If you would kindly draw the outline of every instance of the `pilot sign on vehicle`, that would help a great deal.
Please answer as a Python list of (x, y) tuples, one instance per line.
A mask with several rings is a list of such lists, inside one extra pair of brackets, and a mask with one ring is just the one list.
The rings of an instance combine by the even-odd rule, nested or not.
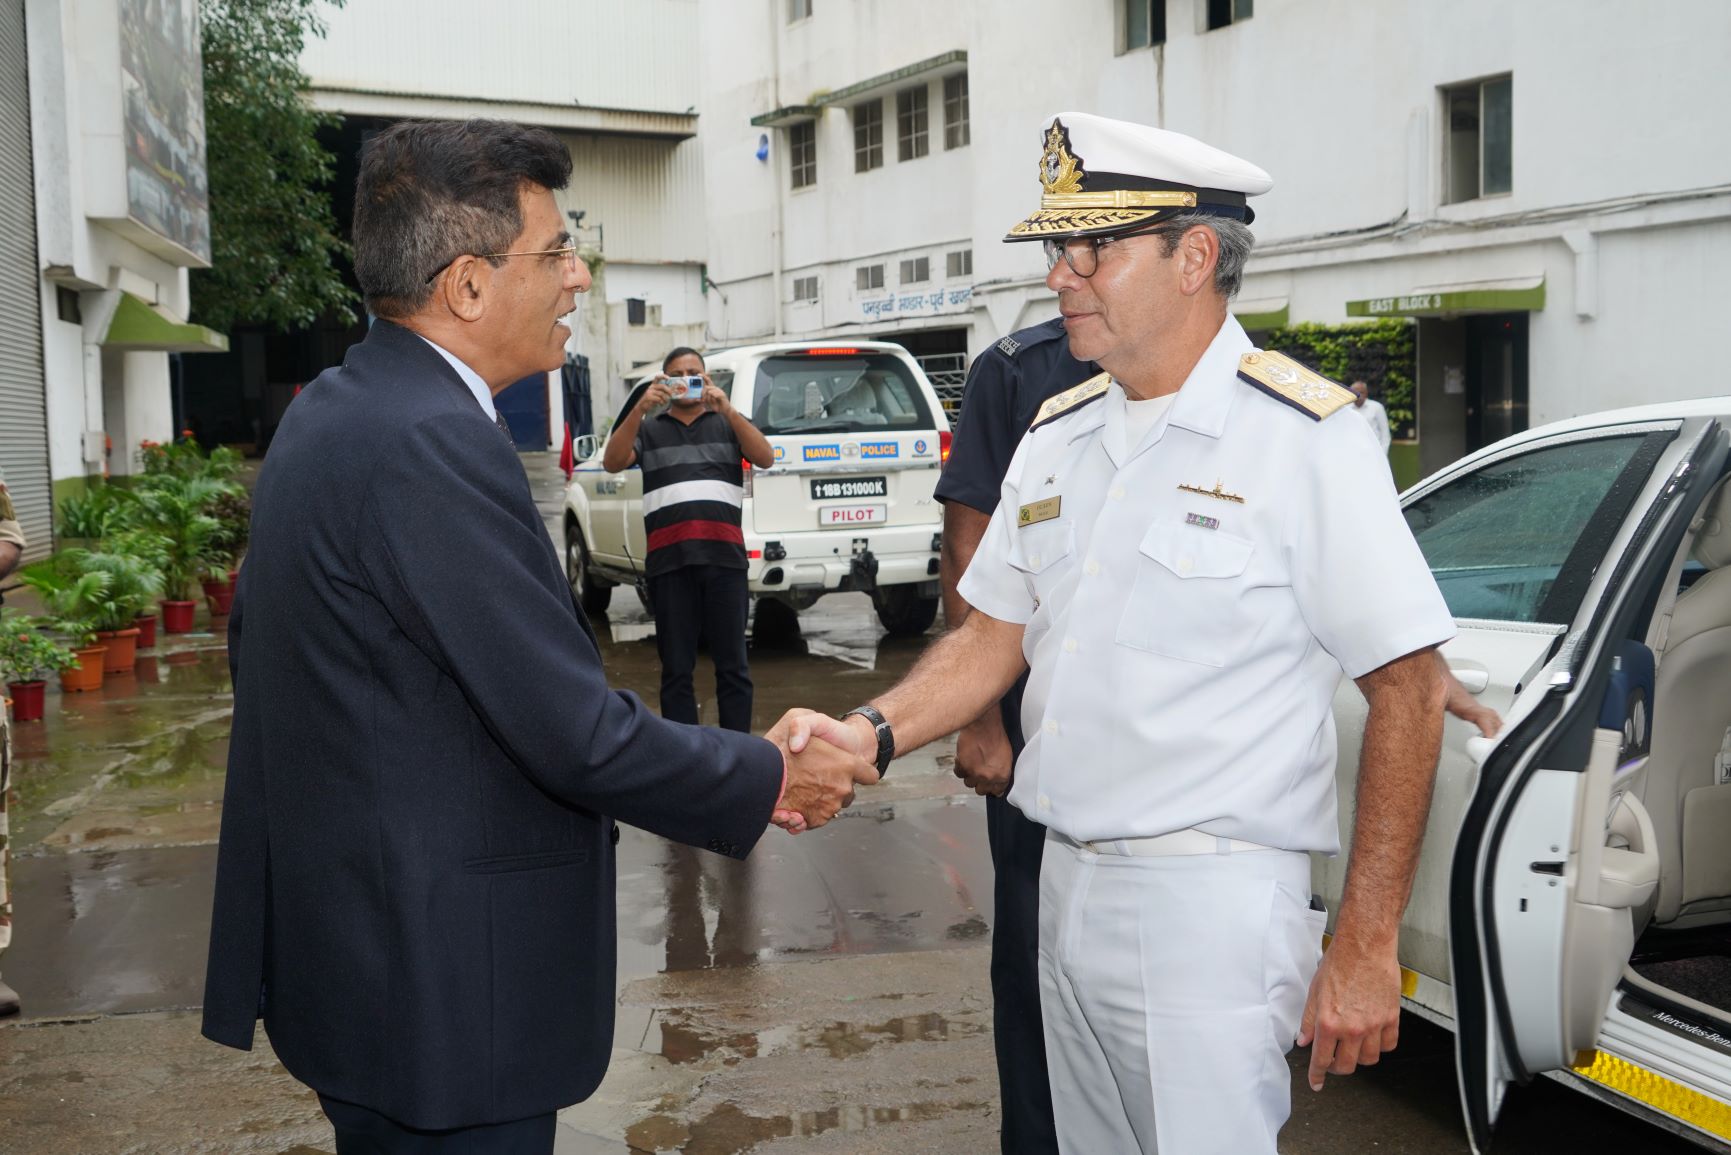
[(887, 506), (883, 504), (869, 504), (865, 505), (833, 505), (820, 507), (818, 513), (820, 526), (828, 528), (880, 524), (887, 520)]

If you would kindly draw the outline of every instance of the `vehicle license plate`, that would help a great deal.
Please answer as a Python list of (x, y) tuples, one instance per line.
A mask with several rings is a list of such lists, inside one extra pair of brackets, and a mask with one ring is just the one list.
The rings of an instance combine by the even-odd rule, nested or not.
[(887, 521), (887, 506), (883, 504), (871, 504), (867, 505), (836, 505), (820, 507), (818, 515), (820, 527), (846, 527), (862, 525), (880, 524)]
[(816, 501), (878, 497), (887, 497), (887, 482), (884, 476), (868, 476), (825, 479), (815, 479), (810, 482), (811, 498)]

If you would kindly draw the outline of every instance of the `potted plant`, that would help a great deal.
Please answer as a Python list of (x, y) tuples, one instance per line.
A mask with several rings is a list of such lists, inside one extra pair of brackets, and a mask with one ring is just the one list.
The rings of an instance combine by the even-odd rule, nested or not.
[(71, 667), (77, 662), (71, 650), (55, 642), (23, 615), (0, 616), (0, 677), (4, 678), (14, 704), (14, 720), (19, 722), (40, 721), (44, 714), (46, 680), (50, 675)]
[(93, 608), (92, 623), (96, 629), (97, 641), (108, 647), (104, 663), (107, 674), (131, 672), (134, 668), (137, 644), (142, 632), (136, 621), (163, 589), (162, 574), (146, 560), (137, 556), (116, 552), (67, 551), (66, 564), (75, 574), (101, 573), (108, 579)]
[(139, 528), (158, 538), (163, 580), (162, 616), (164, 628), (169, 634), (191, 632), (196, 604), (192, 599), (195, 582), (210, 560), (211, 542), (220, 525), (205, 509), (231, 484), (206, 478), (187, 478), (164, 472), (142, 481), (133, 493), (138, 506)]
[(61, 501), (55, 527), (61, 549), (76, 547), (100, 548), (102, 542), (129, 526), (133, 511), (129, 495), (126, 490), (110, 485), (92, 487), (82, 495), (69, 496)]
[(61, 554), (46, 563), (30, 567), (21, 573), (22, 581), (38, 594), (48, 611), (47, 623), (67, 637), (77, 663), (60, 671), (62, 692), (101, 689), (107, 645), (98, 644), (96, 637), (97, 624), (104, 610), (110, 576), (102, 571), (74, 572)]
[[(167, 539), (147, 529), (131, 528), (116, 533), (109, 538), (105, 551), (137, 558), (156, 574), (157, 586), (160, 593), (163, 579), (162, 575), (168, 564)], [(147, 603), (131, 623), (140, 630), (136, 645), (137, 649), (153, 649), (157, 639), (157, 617), (153, 603)]]
[[(237, 578), (239, 561), (249, 543), (251, 508), (250, 498), (241, 487), (231, 485), (216, 497), (206, 511), (218, 522), (219, 528), (212, 536), (210, 543), (212, 566), (211, 578), (206, 584), (207, 595), (211, 594), (211, 586), (225, 581), (230, 587)], [(231, 589), (226, 595), (222, 612), (226, 613), (233, 594)]]

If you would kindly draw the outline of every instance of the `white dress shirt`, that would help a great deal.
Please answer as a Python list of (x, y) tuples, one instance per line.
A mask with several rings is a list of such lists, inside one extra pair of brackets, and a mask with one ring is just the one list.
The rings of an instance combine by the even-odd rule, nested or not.
[(491, 390), (483, 379), (465, 363), (440, 345), (422, 337), (422, 339), (441, 355), (454, 369), (474, 396), (490, 420), (497, 422), (497, 411)]
[[(1362, 421), (1337, 414), (1319, 422), (1238, 379), (1238, 358), (1253, 346), (1230, 316), (1165, 413), (1139, 438), (1126, 434), (1126, 397), (1121, 387), (1029, 431), (1009, 467), (995, 514), (959, 590), (971, 605), (1000, 620), (1025, 625), (1023, 651), (1031, 669), (1021, 716), (1027, 740), (1008, 799), (1034, 819), (1077, 841), (1151, 837), (1189, 828), (1281, 849), (1338, 853), (1331, 700), (1343, 672), (1354, 678), (1454, 634), (1453, 621), (1401, 513), (1385, 459)], [(1018, 526), (1020, 507), (1059, 497), (1057, 516)]]
[(1369, 425), (1375, 435), (1382, 450), (1386, 456), (1392, 442), (1389, 423), (1385, 407), (1378, 401), (1367, 398), (1357, 409), (1360, 415)]

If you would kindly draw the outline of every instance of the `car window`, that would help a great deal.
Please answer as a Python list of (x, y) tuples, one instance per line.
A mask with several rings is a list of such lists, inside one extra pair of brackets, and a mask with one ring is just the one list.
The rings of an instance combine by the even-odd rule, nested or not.
[(1405, 516), (1454, 617), (1565, 625), (1573, 619), (1590, 580), (1669, 434), (1631, 434), (1553, 445), (1490, 463), (1405, 506)]
[(890, 354), (863, 353), (852, 356), (822, 355), (787, 355), (768, 357), (759, 365), (754, 389), (752, 422), (764, 434), (788, 434), (830, 432), (883, 432), (935, 428), (930, 411), (911, 371), (900, 358)]

